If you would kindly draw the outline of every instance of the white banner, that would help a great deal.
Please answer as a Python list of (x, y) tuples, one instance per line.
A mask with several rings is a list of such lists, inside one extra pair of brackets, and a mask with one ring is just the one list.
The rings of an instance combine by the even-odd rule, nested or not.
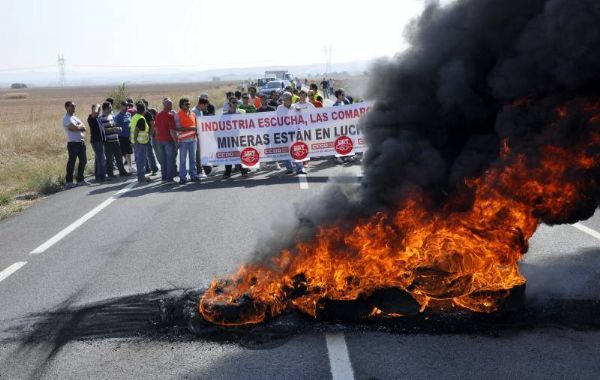
[(297, 110), (293, 104), (290, 110), (261, 113), (235, 114), (212, 116), (204, 116), (197, 119), (198, 131), (201, 149), (201, 165), (243, 164), (251, 168), (261, 162), (288, 160), (303, 161), (316, 156), (343, 156), (365, 151), (366, 147), (359, 120), (372, 106), (372, 102), (362, 102), (344, 106)]

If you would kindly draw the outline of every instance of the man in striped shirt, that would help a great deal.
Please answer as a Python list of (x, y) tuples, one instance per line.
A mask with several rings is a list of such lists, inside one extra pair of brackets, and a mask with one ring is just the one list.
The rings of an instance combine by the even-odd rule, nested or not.
[(100, 128), (103, 128), (106, 137), (105, 144), (105, 150), (107, 170), (106, 170), (108, 177), (115, 178), (114, 174), (113, 157), (117, 165), (120, 176), (128, 176), (129, 174), (124, 168), (119, 140), (119, 133), (121, 132), (121, 128), (116, 126), (112, 113), (112, 105), (108, 102), (104, 102), (102, 105), (102, 112), (97, 118)]

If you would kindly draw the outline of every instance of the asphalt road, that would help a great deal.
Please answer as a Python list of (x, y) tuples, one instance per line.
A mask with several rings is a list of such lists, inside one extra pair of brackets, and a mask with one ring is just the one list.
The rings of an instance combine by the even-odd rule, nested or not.
[[(0, 222), (0, 379), (25, 378), (74, 379), (196, 378), (241, 379), (302, 379), (495, 378), (599, 378), (600, 329), (572, 327), (573, 318), (586, 318), (579, 309), (566, 311), (564, 324), (555, 314), (551, 323), (510, 326), (495, 330), (487, 326), (474, 332), (400, 332), (387, 328), (305, 323), (301, 330), (282, 339), (263, 337), (258, 342), (231, 338), (193, 338), (171, 331), (166, 336), (135, 334), (135, 328), (148, 319), (145, 313), (153, 302), (136, 304), (133, 300), (153, 298), (156, 290), (205, 288), (214, 276), (236, 270), (247, 258), (257, 239), (291, 214), (295, 204), (308, 204), (332, 177), (345, 182), (358, 182), (359, 166), (337, 167), (324, 160), (313, 163), (304, 186), (297, 177), (287, 177), (275, 172), (261, 172), (248, 179), (234, 178), (225, 182), (211, 177), (202, 184), (162, 185), (157, 181), (143, 186), (134, 186), (117, 198), (113, 195), (130, 185), (125, 181), (79, 188), (52, 195), (21, 214)], [(582, 224), (590, 229), (586, 232), (572, 226), (541, 227), (532, 240), (522, 268), (528, 279), (527, 299), (581, 301), (583, 306), (600, 299), (600, 234), (594, 238), (593, 231), (600, 231), (600, 213)], [(29, 254), (91, 210), (97, 210), (72, 231), (38, 254)], [(87, 304), (105, 306), (81, 311)]]

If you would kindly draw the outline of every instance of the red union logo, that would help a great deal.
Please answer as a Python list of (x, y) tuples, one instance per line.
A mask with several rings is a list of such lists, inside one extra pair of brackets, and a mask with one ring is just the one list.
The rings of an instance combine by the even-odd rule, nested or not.
[(252, 166), (256, 165), (259, 161), (260, 156), (258, 151), (254, 148), (250, 147), (243, 149), (240, 154), (240, 159), (243, 164), (247, 166)]
[(350, 154), (353, 149), (353, 143), (351, 139), (349, 137), (345, 136), (341, 136), (335, 140), (335, 149), (338, 154), (343, 155)]
[(291, 145), (290, 152), (291, 157), (295, 160), (301, 160), (305, 159), (308, 155), (309, 151), (308, 145), (305, 143), (301, 141), (297, 141)]

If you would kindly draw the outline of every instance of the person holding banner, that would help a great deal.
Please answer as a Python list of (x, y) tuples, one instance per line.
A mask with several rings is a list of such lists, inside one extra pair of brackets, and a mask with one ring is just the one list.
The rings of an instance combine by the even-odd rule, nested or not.
[(269, 105), (275, 108), (277, 108), (280, 104), (280, 96), (278, 92), (273, 90), (270, 94)]
[(333, 105), (334, 106), (346, 105), (350, 104), (350, 102), (348, 98), (346, 98), (345, 93), (343, 89), (337, 89), (334, 94), (337, 100), (336, 101)]
[(248, 91), (250, 104), (254, 105), (255, 108), (259, 108), (261, 103), (260, 99), (261, 98), (257, 97), (257, 92), (256, 87), (252, 86), (248, 88)]
[(322, 95), (318, 88), (317, 84), (313, 83), (312, 82), (309, 86), (309, 92), (312, 91), (313, 91), (314, 95), (314, 97), (321, 96), (322, 98)]
[[(317, 108), (322, 108), (323, 106), (323, 104), (321, 100), (318, 100), (318, 97), (317, 99), (313, 90), (309, 90), (308, 92), (308, 96), (310, 103), (314, 105)], [(320, 99), (323, 99), (321, 98), (323, 97), (319, 96)]]
[(261, 94), (259, 95), (261, 103), (259, 107), (257, 108), (256, 112), (272, 112), (276, 111), (276, 108), (270, 105), (270, 103), (269, 99), (266, 94)]
[(229, 91), (225, 93), (226, 99), (223, 105), (222, 110), (222, 114), (226, 114), (228, 112), (229, 106), (229, 100), (234, 94), (233, 92)]
[[(283, 115), (294, 112), (300, 112), (301, 108), (292, 107), (292, 94), (286, 91), (281, 95), (282, 104), (278, 106), (277, 111), (278, 115)], [(295, 165), (296, 174), (307, 174), (304, 170), (304, 166), (302, 162), (294, 162), (293, 166), (291, 160), (285, 160), (283, 162), (286, 168), (286, 174), (294, 174), (294, 167)]]
[(209, 97), (207, 93), (203, 93), (199, 96), (199, 100), (200, 99), (206, 100), (206, 112), (203, 111), (203, 115), (207, 116), (211, 115), (215, 115), (215, 107), (210, 102)]
[[(269, 97), (265, 94), (260, 94), (259, 96), (261, 103), (259, 107), (258, 107), (256, 111), (257, 113), (266, 112), (272, 112), (276, 111), (276, 108), (270, 105), (270, 101)], [(265, 169), (268, 167), (267, 163), (261, 162), (260, 165), (261, 169)], [(275, 169), (280, 169), (279, 163), (275, 160), (274, 165)]]
[(192, 181), (196, 182), (200, 180), (197, 173), (196, 164), (196, 158), (195, 154), (196, 150), (196, 137), (197, 133), (196, 120), (196, 115), (190, 110), (191, 104), (189, 98), (180, 98), (179, 103), (180, 110), (175, 116), (175, 121), (179, 146), (179, 154), (180, 158), (179, 167), (180, 184), (185, 184), (187, 181), (187, 176), (188, 172), (186, 159), (189, 159), (189, 173)]
[[(209, 108), (210, 104), (207, 97), (203, 97), (204, 94), (199, 97), (197, 106), (191, 111), (196, 115), (196, 119), (200, 118), (203, 116), (214, 116), (214, 106), (211, 112)], [(198, 135), (196, 150), (196, 167), (197, 171), (201, 176), (205, 177), (212, 172), (212, 166), (202, 166), (201, 163), (200, 140)]]
[(312, 103), (308, 102), (307, 103), (307, 99), (308, 93), (304, 90), (300, 90), (299, 93), (299, 100), (293, 105), (295, 109), (299, 111), (302, 110), (308, 110), (310, 111), (315, 109), (316, 108)]
[[(228, 108), (227, 106), (228, 111), (224, 114), (244, 114), (246, 113), (243, 109), (238, 109), (238, 99), (234, 96), (229, 98)], [(232, 165), (225, 165), (225, 172), (223, 175), (223, 179), (227, 179), (230, 178), (232, 170)], [(243, 168), (241, 164), (236, 164), (236, 168), (241, 172), (242, 177), (248, 177), (249, 169)]]
[(253, 103), (250, 103), (250, 98), (248, 94), (244, 93), (242, 96), (242, 104), (238, 108), (243, 110), (247, 113), (254, 113), (256, 112), (256, 108)]

